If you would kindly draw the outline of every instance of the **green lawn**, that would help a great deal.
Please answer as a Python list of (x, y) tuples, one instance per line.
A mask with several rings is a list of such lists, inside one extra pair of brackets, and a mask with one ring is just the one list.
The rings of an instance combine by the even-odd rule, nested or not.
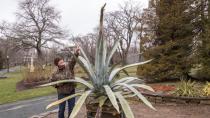
[[(10, 78), (0, 80), (0, 104), (2, 104), (19, 101), (20, 100), (28, 99), (32, 98), (37, 97), (48, 95), (55, 93), (56, 93), (56, 90), (52, 87), (39, 88), (26, 90), (17, 92), (16, 89), (16, 83), (22, 80), (23, 78), (23, 72), (12, 72), (7, 75)], [(81, 76), (86, 76), (82, 70), (80, 69), (82, 68), (78, 68), (74, 71), (76, 72), (76, 76), (83, 77)], [(132, 68), (126, 69), (129, 73), (131, 75), (135, 76), (136, 74), (136, 67), (134, 67)], [(126, 76), (122, 71), (121, 73), (121, 77)], [(83, 86), (79, 85), (76, 87), (79, 88)]]
[(0, 80), (0, 104), (4, 104), (6, 103), (13, 102), (21, 100), (28, 99), (41, 96), (48, 95), (54, 93), (55, 93), (55, 89), (53, 87), (39, 88), (35, 89), (31, 89), (23, 91), (17, 92), (16, 89), (16, 83), (22, 80), (23, 76), (24, 75), (20, 72), (13, 72), (8, 74), (9, 78)]

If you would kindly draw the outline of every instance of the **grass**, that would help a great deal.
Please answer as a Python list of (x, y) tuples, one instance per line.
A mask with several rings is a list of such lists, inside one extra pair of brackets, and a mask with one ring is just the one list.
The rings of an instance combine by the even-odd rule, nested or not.
[[(6, 75), (10, 78), (0, 80), (0, 104), (2, 104), (14, 102), (22, 100), (29, 99), (42, 96), (49, 95), (55, 93), (56, 93), (56, 89), (55, 89), (52, 87), (39, 88), (26, 90), (22, 91), (16, 91), (16, 83), (20, 81), (24, 78), (24, 73), (19, 71), (17, 72), (12, 72)], [(82, 68), (77, 67), (75, 70), (75, 76), (83, 77), (88, 76), (80, 69)], [(130, 73), (128, 74), (136, 76), (136, 67), (131, 67), (133, 68), (125, 69)], [(122, 71), (121, 73), (121, 77), (126, 76)], [(78, 85), (77, 84), (77, 88), (80, 88), (84, 86)]]
[(45, 96), (43, 95), (48, 95), (52, 94), (56, 92), (56, 90), (52, 87), (39, 88), (26, 90), (17, 92), (16, 89), (16, 83), (22, 80), (23, 78), (23, 74), (20, 72), (13, 72), (6, 75), (10, 78), (0, 80), (0, 104), (10, 103), (11, 102), (15, 102), (21, 100), (28, 99), (36, 97)]
[[(49, 95), (55, 93), (56, 93), (56, 89), (52, 87), (48, 87), (40, 88), (30, 89), (22, 91), (16, 91), (16, 84), (24, 78), (25, 73), (23, 72), (18, 71), (16, 72), (12, 72), (8, 74), (7, 73), (8, 78), (0, 80), (0, 104), (4, 104), (18, 101), (22, 100), (29, 99), (42, 96)], [(78, 72), (78, 75), (80, 76), (84, 76), (86, 75), (82, 72)], [(24, 71), (27, 69), (23, 68), (21, 69)], [(82, 86), (78, 86), (79, 88)]]

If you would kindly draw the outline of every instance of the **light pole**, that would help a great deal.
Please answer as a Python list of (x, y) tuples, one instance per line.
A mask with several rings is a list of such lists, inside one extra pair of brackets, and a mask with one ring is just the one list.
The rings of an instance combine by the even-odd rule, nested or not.
[(7, 56), (7, 72), (9, 72), (9, 56)]

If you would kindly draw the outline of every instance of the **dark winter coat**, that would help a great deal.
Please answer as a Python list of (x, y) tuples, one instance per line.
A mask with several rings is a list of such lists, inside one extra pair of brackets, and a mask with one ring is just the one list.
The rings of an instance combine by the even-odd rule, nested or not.
[[(53, 82), (61, 80), (74, 79), (74, 67), (76, 63), (76, 61), (73, 57), (72, 59), (70, 59), (66, 65), (65, 69), (61, 70), (57, 68), (55, 72), (53, 73), (51, 78), (50, 81)], [(75, 89), (75, 84), (73, 83), (65, 83), (61, 84), (58, 84), (53, 87), (57, 88), (57, 92), (59, 93), (66, 94), (72, 93), (70, 92)], [(78, 54), (74, 54), (77, 56), (78, 56)]]

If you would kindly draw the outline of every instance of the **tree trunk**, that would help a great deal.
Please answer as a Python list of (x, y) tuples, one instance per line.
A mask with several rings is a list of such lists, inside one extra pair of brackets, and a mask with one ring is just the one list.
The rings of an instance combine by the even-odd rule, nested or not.
[(205, 27), (206, 19), (204, 13), (205, 15), (205, 1), (203, 0), (201, 0), (201, 20), (202, 20), (201, 24), (202, 32), (205, 33)]
[(123, 53), (123, 59), (124, 57), (123, 61), (123, 65), (126, 65), (127, 64), (127, 60), (128, 56), (127, 57), (128, 52), (127, 51)]
[[(208, 22), (210, 23), (210, 0), (208, 0)], [(210, 24), (209, 24), (209, 25), (210, 25)]]
[(37, 49), (37, 52), (38, 60), (43, 59), (43, 55), (41, 49)]
[(37, 49), (36, 47), (37, 54), (37, 58), (36, 65), (41, 68), (43, 67), (41, 66), (45, 63), (43, 55), (41, 48), (42, 47), (38, 47)]

